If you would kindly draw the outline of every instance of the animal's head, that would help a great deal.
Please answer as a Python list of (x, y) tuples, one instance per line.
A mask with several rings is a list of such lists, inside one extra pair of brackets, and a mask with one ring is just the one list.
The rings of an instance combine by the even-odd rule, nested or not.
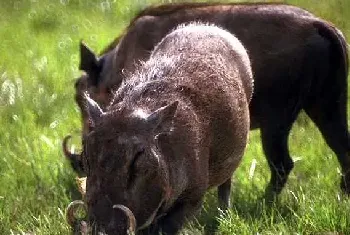
[(120, 209), (117, 214), (115, 208), (121, 206), (130, 210), (136, 219), (138, 230), (148, 226), (155, 218), (168, 192), (168, 181), (166, 160), (158, 147), (158, 138), (164, 138), (169, 130), (177, 108), (178, 102), (165, 106), (151, 112), (140, 108), (122, 106), (116, 106), (105, 113), (96, 102), (86, 95), (86, 108), (91, 125), (91, 129), (85, 139), (84, 160), (84, 167), (87, 171), (86, 199), (90, 223), (96, 224), (97, 230), (113, 234), (119, 234), (120, 230), (126, 228), (125, 220), (120, 216)]

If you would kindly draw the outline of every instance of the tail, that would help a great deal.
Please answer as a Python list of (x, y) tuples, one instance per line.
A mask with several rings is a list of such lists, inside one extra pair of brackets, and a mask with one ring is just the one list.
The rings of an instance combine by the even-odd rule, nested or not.
[(347, 90), (347, 79), (348, 75), (349, 63), (347, 43), (341, 31), (332, 24), (328, 22), (319, 20), (319, 21), (314, 22), (314, 25), (320, 35), (325, 38), (328, 39), (331, 44), (331, 56), (333, 68), (332, 69), (336, 74), (336, 78), (343, 80), (344, 84)]
[[(314, 24), (318, 31), (321, 36), (327, 39), (331, 44), (330, 52), (331, 60), (331, 69), (332, 73), (328, 79), (328, 83), (331, 87), (335, 87), (337, 95), (336, 94), (336, 99), (338, 102), (339, 108), (345, 110), (345, 117), (343, 121), (343, 125), (347, 127), (347, 104), (348, 100), (347, 98), (348, 82), (347, 84), (349, 65), (348, 50), (345, 38), (340, 30), (330, 23), (323, 21), (319, 21)], [(348, 135), (348, 148), (350, 152), (350, 135)]]

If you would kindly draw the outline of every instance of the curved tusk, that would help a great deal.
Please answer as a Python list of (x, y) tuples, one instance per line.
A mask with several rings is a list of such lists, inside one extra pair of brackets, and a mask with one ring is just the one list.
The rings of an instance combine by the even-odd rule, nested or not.
[(75, 216), (75, 212), (81, 207), (83, 207), (85, 211), (86, 212), (87, 212), (87, 208), (85, 203), (81, 200), (74, 200), (76, 201), (72, 201), (67, 207), (66, 212), (66, 219), (68, 223), (71, 227), (74, 227), (76, 223), (77, 219)]
[(129, 235), (134, 235), (136, 232), (136, 220), (134, 215), (130, 209), (127, 207), (119, 204), (117, 205), (113, 205), (113, 209), (118, 209), (122, 211), (127, 215), (129, 222), (129, 227), (127, 233)]
[(63, 139), (62, 146), (64, 154), (69, 161), (72, 167), (76, 173), (80, 176), (86, 176), (86, 172), (85, 172), (82, 160), (82, 153), (80, 154), (76, 154), (69, 151), (67, 145), (69, 139), (71, 139), (71, 135), (68, 135)]
[(68, 141), (73, 137), (70, 135), (68, 135), (63, 139), (62, 146), (64, 154), (67, 158), (72, 159), (77, 158), (75, 157), (79, 155), (77, 154), (71, 153), (68, 149), (67, 145)]

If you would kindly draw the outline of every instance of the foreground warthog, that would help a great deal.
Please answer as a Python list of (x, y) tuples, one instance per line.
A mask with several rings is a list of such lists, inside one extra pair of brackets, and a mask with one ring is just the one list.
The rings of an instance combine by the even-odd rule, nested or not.
[[(293, 163), (288, 150), (288, 137), (291, 127), (302, 108), (317, 126), (328, 144), (337, 155), (343, 174), (341, 184), (343, 190), (349, 194), (350, 174), (349, 141), (347, 121), (347, 88), (348, 58), (345, 41), (340, 31), (330, 24), (297, 7), (280, 4), (194, 4), (165, 5), (146, 9), (133, 19), (124, 35), (118, 38), (106, 49), (101, 57), (95, 59), (93, 65), (85, 68), (83, 63), (81, 69), (87, 73), (76, 82), (76, 100), (81, 109), (84, 124), (82, 133), (88, 133), (87, 115), (83, 109), (82, 96), (84, 91), (89, 90), (92, 97), (103, 107), (110, 102), (111, 98), (110, 90), (117, 88), (121, 83), (123, 70), (133, 72), (138, 61), (147, 59), (155, 44), (173, 28), (182, 23), (197, 20), (214, 23), (235, 34), (247, 49), (251, 60), (255, 83), (255, 91), (250, 105), (251, 129), (260, 128), (263, 147), (266, 156), (272, 173), (267, 192), (280, 192), (287, 180), (289, 174), (293, 167)], [(82, 47), (82, 51), (88, 51), (86, 47)]]
[[(149, 59), (140, 68), (123, 83), (116, 93), (113, 102), (103, 111), (95, 101), (87, 97), (86, 106), (92, 128), (85, 138), (84, 159), (84, 167), (87, 171), (86, 200), (88, 208), (89, 224), (94, 224), (93, 231), (102, 231), (108, 234), (124, 234), (136, 218), (136, 231), (140, 234), (156, 234), (160, 231), (165, 234), (176, 234), (183, 224), (185, 219), (192, 215), (200, 207), (204, 193), (210, 188), (218, 186), (218, 196), (220, 205), (223, 209), (228, 207), (232, 172), (237, 168), (245, 149), (249, 128), (249, 114), (248, 107), (252, 92), (252, 76), (249, 58), (242, 44), (231, 34), (215, 26), (194, 23), (179, 28), (170, 33), (156, 46)], [(82, 62), (89, 62), (90, 57), (85, 57)]]

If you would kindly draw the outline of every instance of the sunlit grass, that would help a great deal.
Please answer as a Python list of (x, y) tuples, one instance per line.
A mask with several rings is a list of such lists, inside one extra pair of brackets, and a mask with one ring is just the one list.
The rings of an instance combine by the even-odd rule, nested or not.
[[(78, 136), (80, 128), (80, 115), (74, 100), (74, 80), (79, 75), (78, 66), (78, 43), (82, 38), (98, 53), (121, 32), (135, 13), (152, 1), (141, 0), (135, 1), (120, 0), (116, 1), (47, 0), (0, 1), (0, 148), (0, 234), (18, 234), (32, 232), (36, 234), (67, 234), (69, 229), (64, 216), (65, 207), (73, 199), (79, 197), (75, 187), (74, 174), (63, 156), (61, 149), (62, 138), (67, 134), (72, 133)], [(224, 215), (216, 210), (216, 191), (209, 192), (200, 215), (183, 229), (183, 234), (197, 234), (215, 226), (214, 218), (218, 215), (218, 234), (311, 234), (326, 232), (340, 232), (350, 235), (350, 202), (339, 193), (339, 167), (335, 156), (327, 146), (314, 125), (310, 123), (305, 115), (300, 116), (290, 136), (290, 150), (295, 162), (295, 167), (276, 205), (268, 207), (262, 199), (265, 187), (269, 179), (269, 172), (260, 143), (259, 131), (251, 132), (250, 141), (244, 160), (234, 176), (234, 184), (232, 198), (233, 209)], [(350, 0), (294, 0), (286, 2), (301, 6), (334, 23), (350, 39)]]

